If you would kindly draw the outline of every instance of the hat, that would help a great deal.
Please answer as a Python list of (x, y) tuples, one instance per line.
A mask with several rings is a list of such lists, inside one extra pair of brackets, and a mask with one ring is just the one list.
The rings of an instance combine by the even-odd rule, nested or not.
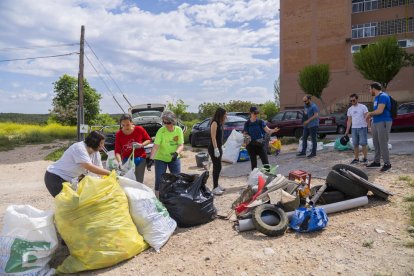
[(341, 137), (340, 140), (341, 145), (346, 146), (348, 143), (350, 139), (346, 134), (345, 136)]
[(250, 108), (250, 113), (257, 113), (255, 114), (260, 113), (259, 109), (257, 107), (253, 106)]

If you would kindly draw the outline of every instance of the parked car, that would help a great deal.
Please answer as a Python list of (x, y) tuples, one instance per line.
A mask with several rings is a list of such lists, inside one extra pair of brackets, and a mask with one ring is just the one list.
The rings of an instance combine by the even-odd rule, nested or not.
[(410, 103), (405, 103), (400, 105), (397, 112), (397, 117), (393, 119), (392, 128), (392, 130), (413, 129), (414, 129), (414, 102), (408, 102)]
[[(273, 128), (277, 127), (281, 129), (277, 132), (276, 136), (293, 136), (299, 139), (303, 133), (303, 125), (302, 120), (304, 112), (303, 110), (286, 110), (278, 113), (271, 119), (272, 120), (266, 123), (269, 128)], [(324, 138), (328, 134), (335, 134), (337, 131), (337, 127), (336, 122), (334, 116), (319, 116), (319, 125), (318, 134), (319, 138)]]
[(249, 119), (250, 115), (248, 112), (227, 112), (227, 115), (236, 116), (237, 116), (247, 119), (245, 120)]
[(343, 113), (333, 113), (329, 115), (335, 117), (335, 121), (337, 126), (337, 133), (340, 134), (344, 134), (346, 130), (347, 124), (347, 113), (345, 112), (341, 112)]
[[(193, 147), (200, 146), (208, 146), (210, 142), (210, 122), (211, 118), (207, 118), (201, 122), (196, 124), (192, 127), (191, 133), (189, 137), (190, 142)], [(224, 142), (225, 142), (234, 128), (237, 131), (242, 132), (244, 127), (245, 122), (247, 121), (245, 118), (237, 116), (228, 115), (223, 127), (224, 132), (223, 137)]]
[[(133, 123), (136, 125), (142, 126), (147, 132), (151, 138), (155, 138), (158, 129), (162, 127), (162, 121), (161, 116), (166, 107), (166, 104), (153, 104), (149, 103), (149, 104), (138, 105), (131, 107), (128, 111), (132, 116)], [(109, 126), (104, 126), (99, 129), (105, 136), (105, 148), (109, 151), (114, 149), (115, 141), (115, 135), (116, 131), (120, 129), (119, 125), (113, 125)], [(181, 127), (185, 133), (186, 127), (182, 122), (178, 121), (177, 125)]]

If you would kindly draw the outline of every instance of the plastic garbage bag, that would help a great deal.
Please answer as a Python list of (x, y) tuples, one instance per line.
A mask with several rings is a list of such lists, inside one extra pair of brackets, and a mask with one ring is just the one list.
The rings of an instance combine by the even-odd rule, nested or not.
[(55, 270), (49, 268), (48, 263), (57, 247), (58, 243), (55, 226), (53, 220), (53, 212), (40, 210), (29, 205), (11, 205), (6, 210), (4, 218), (4, 223), (0, 238), (0, 275), (53, 275)]
[(117, 164), (115, 156), (114, 150), (110, 150), (112, 151), (107, 152), (107, 159), (105, 168), (110, 171), (115, 169), (116, 171), (117, 167)]
[(250, 173), (248, 177), (248, 186), (252, 186), (251, 187), (258, 185), (258, 177), (261, 176), (263, 177), (265, 181), (267, 180), (268, 176), (263, 173), (259, 168), (254, 168)]
[(130, 258), (148, 248), (147, 244), (137, 230), (129, 213), (128, 200), (124, 192), (117, 181), (115, 171), (109, 176), (103, 179), (87, 176), (80, 182), (77, 191), (73, 191), (68, 183), (64, 183), (62, 191), (55, 197), (55, 220), (58, 231), (66, 243), (71, 254), (57, 269), (59, 273), (75, 273), (81, 271), (108, 267)]
[(295, 212), (290, 221), (290, 228), (298, 232), (311, 232), (320, 230), (326, 227), (328, 223), (328, 218), (326, 213), (323, 208), (319, 207), (305, 208), (302, 207), (295, 210)]
[(338, 137), (335, 141), (334, 147), (336, 150), (343, 151), (352, 149), (352, 147), (350, 143), (348, 142), (345, 146), (340, 143), (340, 137)]
[(233, 164), (237, 162), (240, 150), (241, 147), (244, 141), (244, 137), (242, 133), (235, 131), (237, 130), (232, 130), (232, 131), (226, 142), (223, 147), (224, 148), (222, 157), (222, 161), (228, 162)]
[(160, 189), (160, 200), (167, 209), (170, 215), (177, 223), (179, 227), (189, 227), (203, 224), (211, 221), (215, 218), (217, 211), (214, 205), (214, 197), (210, 190), (205, 186), (210, 173), (206, 171), (199, 175), (198, 174), (190, 175), (182, 173), (177, 175), (166, 173), (162, 174)]
[(239, 155), (237, 161), (238, 162), (250, 161), (250, 159), (247, 149), (244, 148), (239, 151)]
[(123, 177), (118, 177), (119, 183), (124, 190), (128, 198), (130, 214), (137, 228), (139, 233), (143, 235), (145, 241), (157, 251), (165, 244), (173, 233), (177, 226), (177, 224), (170, 216), (167, 210), (161, 202), (156, 197), (153, 191), (145, 185), (136, 181)]

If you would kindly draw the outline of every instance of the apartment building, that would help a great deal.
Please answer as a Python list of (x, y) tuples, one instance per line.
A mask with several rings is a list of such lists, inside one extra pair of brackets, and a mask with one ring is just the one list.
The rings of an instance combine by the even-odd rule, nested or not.
[[(311, 64), (326, 63), (330, 65), (331, 79), (329, 86), (323, 91), (323, 99), (328, 105), (328, 111), (333, 112), (343, 109), (348, 103), (348, 96), (353, 93), (357, 93), (363, 102), (371, 102), (372, 98), (367, 92), (367, 86), (371, 81), (365, 80), (355, 68), (352, 61), (353, 53), (382, 37), (389, 36), (396, 36), (400, 44), (407, 52), (414, 53), (414, 0), (280, 0), (280, 83), (281, 93), (280, 97), (282, 109), (302, 107), (304, 93), (300, 88), (297, 81), (299, 72), (303, 67)], [(414, 101), (414, 67), (406, 67), (390, 82), (387, 91), (399, 101)]]

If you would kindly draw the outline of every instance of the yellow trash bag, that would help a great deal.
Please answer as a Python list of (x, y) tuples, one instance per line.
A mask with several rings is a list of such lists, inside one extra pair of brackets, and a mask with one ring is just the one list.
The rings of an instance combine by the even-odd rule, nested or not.
[(269, 143), (270, 147), (270, 149), (271, 153), (275, 153), (277, 155), (280, 153), (282, 145), (281, 142), (281, 141), (282, 140), (276, 139), (274, 140)]
[(71, 255), (56, 269), (61, 273), (75, 273), (81, 271), (102, 268), (110, 266), (132, 257), (150, 247), (138, 232), (133, 222), (129, 212), (128, 199), (116, 179), (116, 174), (113, 170), (111, 175), (102, 179), (90, 176), (86, 176), (79, 184), (77, 191), (72, 190), (69, 183), (64, 183), (62, 192), (55, 197), (55, 221), (58, 230), (68, 247)]

